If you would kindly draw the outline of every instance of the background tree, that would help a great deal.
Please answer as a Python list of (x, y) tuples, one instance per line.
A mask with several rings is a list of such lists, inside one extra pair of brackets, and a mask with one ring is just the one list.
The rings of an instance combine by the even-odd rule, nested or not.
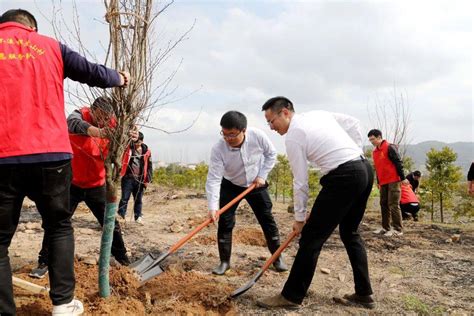
[(445, 147), (438, 151), (432, 148), (427, 154), (426, 167), (429, 173), (429, 177), (427, 181), (425, 181), (425, 186), (427, 190), (431, 191), (432, 204), (436, 199), (439, 203), (439, 205), (441, 222), (444, 222), (444, 206), (450, 203), (454, 192), (458, 189), (460, 179), (462, 178), (461, 168), (453, 164), (457, 158), (457, 154), (453, 150), (448, 147)]
[(372, 125), (369, 129), (376, 128), (380, 130), (385, 138), (391, 143), (397, 145), (402, 159), (406, 156), (406, 148), (404, 145), (410, 143), (409, 133), (410, 115), (408, 98), (406, 93), (400, 92), (397, 89), (395, 85), (391, 96), (382, 100), (377, 94), (373, 106), (368, 108), (369, 119)]
[(318, 170), (314, 168), (310, 168), (309, 171), (308, 177), (309, 189), (309, 197), (311, 198), (315, 198), (319, 192), (321, 188), (321, 186), (319, 182), (320, 178), (320, 174)]
[(286, 155), (280, 154), (277, 157), (277, 161), (274, 167), (270, 173), (268, 177), (268, 181), (269, 181), (274, 193), (275, 201), (277, 201), (278, 197), (282, 196), (284, 204), (286, 201), (286, 197), (291, 196), (292, 188), (292, 183), (293, 179), (288, 159), (287, 159)]

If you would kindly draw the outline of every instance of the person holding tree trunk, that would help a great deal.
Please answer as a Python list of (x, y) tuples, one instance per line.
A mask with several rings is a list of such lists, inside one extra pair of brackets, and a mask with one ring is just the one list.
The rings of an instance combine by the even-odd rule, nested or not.
[[(362, 146), (362, 137), (359, 120), (347, 115), (322, 111), (313, 111), (296, 115), (292, 101), (282, 96), (269, 99), (261, 108), (265, 113), (265, 118), (271, 129), (282, 135), (286, 135), (285, 141), (286, 151), (293, 175), (294, 209), (293, 231), (301, 234), (298, 250), (288, 278), (280, 294), (257, 300), (258, 305), (265, 308), (278, 308), (299, 309), (311, 284), (316, 268), (321, 249), (334, 230), (339, 226), (339, 234), (349, 257), (354, 276), (355, 293), (333, 298), (336, 302), (348, 305), (357, 305), (369, 308), (375, 307), (369, 276), (367, 255), (358, 228), (365, 212), (367, 201), (371, 191), (373, 182), (373, 170), (363, 155)], [(310, 214), (307, 216), (307, 204), (309, 195), (308, 172), (308, 162), (319, 167), (322, 175), (320, 182), (322, 188), (316, 198)]]
[(16, 309), (13, 294), (11, 268), (8, 253), (8, 249), (18, 224), (23, 200), (26, 196), (33, 200), (42, 218), (43, 229), (48, 233), (50, 294), (53, 305), (52, 315), (80, 315), (83, 311), (82, 303), (74, 298), (75, 279), (74, 274), (74, 236), (71, 224), (70, 187), (72, 176), (71, 164), (72, 152), (66, 121), (64, 115), (64, 101), (63, 80), (67, 78), (92, 86), (104, 88), (128, 85), (129, 75), (89, 61), (56, 40), (37, 33), (38, 27), (35, 17), (27, 11), (20, 9), (5, 11), (0, 18), (0, 51), (2, 55), (0, 62), (2, 74), (0, 78), (0, 113), (2, 113), (0, 128), (0, 196), (0, 315), (15, 315)]
[[(84, 107), (73, 112), (67, 119), (69, 134), (74, 156), (71, 162), (73, 178), (70, 190), (70, 213), (74, 213), (79, 203), (84, 202), (88, 206), (100, 225), (103, 226), (106, 203), (106, 172), (104, 162), (108, 153), (109, 140), (105, 138), (107, 134), (106, 129), (115, 127), (115, 122), (111, 99), (107, 97), (99, 97), (93, 103), (91, 107)], [(111, 253), (119, 263), (126, 266), (130, 264), (119, 223), (115, 221)], [(38, 259), (38, 267), (30, 272), (30, 277), (43, 278), (48, 271), (48, 235), (45, 231), (41, 250)]]
[[(254, 182), (257, 187), (245, 196), (263, 231), (269, 251), (273, 254), (280, 245), (280, 237), (277, 225), (272, 214), (272, 203), (267, 189), (268, 185), (266, 181), (268, 175), (275, 163), (276, 157), (276, 150), (264, 132), (254, 128), (247, 128), (247, 120), (244, 114), (236, 111), (229, 111), (223, 115), (220, 122), (222, 139), (215, 144), (212, 148), (206, 184), (206, 190), (208, 203), (209, 217), (215, 222), (219, 221), (217, 235), (220, 263), (212, 272), (217, 275), (223, 275), (230, 267), (230, 262), (232, 246), (232, 232), (236, 222), (236, 212), (239, 202), (235, 204), (218, 218), (216, 214), (218, 210), (227, 204)], [(287, 271), (286, 267), (281, 256), (273, 264), (275, 269), (279, 272)]]

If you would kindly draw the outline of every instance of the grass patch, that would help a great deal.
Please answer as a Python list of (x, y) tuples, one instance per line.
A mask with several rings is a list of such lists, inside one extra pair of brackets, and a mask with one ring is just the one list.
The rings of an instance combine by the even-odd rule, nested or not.
[(409, 310), (416, 312), (419, 315), (441, 315), (445, 313), (445, 312), (444, 308), (439, 306), (431, 307), (427, 304), (423, 302), (418, 298), (412, 295), (406, 295), (403, 299), (404, 304), (406, 309)]

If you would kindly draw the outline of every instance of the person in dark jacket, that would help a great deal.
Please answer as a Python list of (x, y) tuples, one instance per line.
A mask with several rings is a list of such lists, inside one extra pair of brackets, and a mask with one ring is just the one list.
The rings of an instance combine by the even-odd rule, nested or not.
[(380, 193), (380, 201), (382, 217), (382, 228), (374, 232), (379, 234), (383, 233), (386, 236), (398, 236), (403, 235), (402, 216), (400, 206), (401, 182), (409, 184), (408, 180), (405, 179), (402, 161), (395, 145), (391, 144), (383, 139), (381, 130), (373, 129), (368, 132), (368, 139), (374, 147), (373, 157)]
[(77, 53), (55, 40), (37, 33), (38, 26), (35, 17), (27, 11), (19, 9), (5, 11), (0, 18), (0, 69), (2, 74), (0, 80), (0, 151), (0, 315), (15, 315), (16, 309), (13, 294), (11, 269), (8, 253), (9, 246), (18, 224), (23, 200), (27, 197), (34, 201), (41, 216), (43, 229), (48, 233), (50, 294), (53, 305), (52, 315), (63, 314), (78, 315), (83, 312), (82, 303), (74, 298), (75, 279), (74, 274), (74, 237), (71, 223), (70, 194), (72, 149), (69, 141), (67, 125), (64, 115), (64, 102), (63, 79), (67, 78), (101, 88), (125, 86), (128, 82), (128, 74), (114, 70), (98, 64), (91, 63)]
[(474, 195), (474, 162), (472, 162), (470, 168), (468, 172), (467, 178), (468, 182), (468, 192), (470, 195)]
[(134, 197), (134, 218), (137, 223), (143, 224), (142, 203), (142, 198), (144, 191), (149, 183), (152, 182), (153, 172), (151, 157), (151, 152), (146, 144), (143, 143), (144, 137), (143, 133), (139, 132), (136, 140), (126, 151), (123, 158), (122, 167), (122, 178), (121, 182), (122, 194), (119, 206), (118, 213), (124, 220), (127, 212), (127, 205), (131, 195)]
[[(69, 133), (74, 155), (72, 162), (73, 179), (70, 190), (70, 205), (71, 213), (74, 213), (79, 203), (84, 202), (88, 206), (100, 225), (103, 226), (106, 203), (106, 175), (104, 162), (108, 153), (109, 140), (105, 137), (106, 133), (105, 129), (115, 127), (115, 122), (111, 99), (107, 97), (98, 97), (90, 107), (84, 107), (71, 113), (67, 120)], [(120, 264), (128, 266), (130, 263), (122, 236), (120, 225), (116, 220), (114, 228), (111, 253)], [(36, 278), (43, 278), (48, 271), (48, 234), (44, 233), (42, 248), (39, 254), (38, 267), (31, 271), (30, 276)]]
[(409, 182), (411, 186), (413, 191), (416, 193), (419, 186), (419, 182), (421, 178), (422, 175), (420, 171), (418, 170), (415, 171), (410, 173), (406, 176), (406, 178)]

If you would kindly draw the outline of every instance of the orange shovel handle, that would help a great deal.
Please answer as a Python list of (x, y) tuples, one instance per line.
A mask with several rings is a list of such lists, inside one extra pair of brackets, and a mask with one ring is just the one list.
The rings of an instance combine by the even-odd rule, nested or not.
[[(170, 248), (169, 253), (169, 254), (173, 253), (178, 249), (191, 238), (205, 227), (209, 225), (212, 221), (212, 220), (213, 219), (209, 218), (208, 219), (198, 226), (187, 235), (185, 236)], [(220, 215), (225, 212), (236, 203), (242, 199), (244, 197), (257, 186), (254, 183), (253, 184), (249, 186), (246, 190), (241, 193), (227, 204), (223, 207), (217, 212), (217, 215)]]

